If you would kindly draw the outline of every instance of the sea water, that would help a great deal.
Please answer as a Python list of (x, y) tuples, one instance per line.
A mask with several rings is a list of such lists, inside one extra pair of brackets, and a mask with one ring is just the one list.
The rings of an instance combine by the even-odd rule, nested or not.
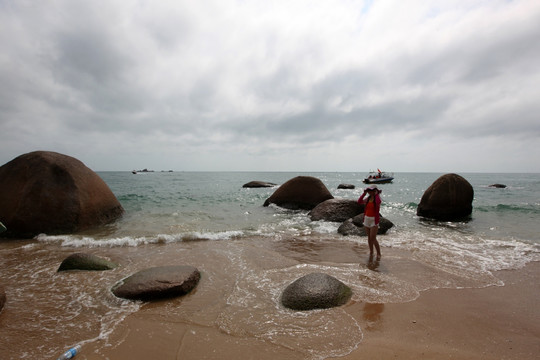
[[(279, 297), (284, 288), (299, 277), (312, 272), (325, 272), (343, 281), (353, 289), (353, 302), (382, 303), (412, 301), (427, 289), (497, 286), (503, 285), (496, 275), (497, 270), (519, 268), (532, 261), (540, 260), (539, 219), (540, 209), (540, 174), (461, 174), (474, 188), (473, 212), (470, 221), (441, 223), (416, 217), (416, 209), (425, 190), (442, 174), (428, 173), (396, 173), (393, 183), (380, 185), (382, 201), (381, 214), (396, 225), (385, 235), (379, 236), (383, 255), (381, 263), (370, 263), (365, 238), (337, 234), (338, 223), (311, 221), (307, 211), (293, 211), (262, 204), (281, 184), (298, 175), (318, 177), (336, 198), (356, 199), (362, 194), (364, 173), (208, 172), (99, 172), (126, 210), (125, 216), (113, 224), (82, 233), (56, 236), (42, 234), (33, 239), (0, 242), (0, 274), (9, 301), (0, 316), (0, 359), (13, 359), (38, 354), (47, 358), (76, 343), (84, 344), (99, 341), (110, 347), (109, 336), (126, 316), (141, 310), (143, 303), (117, 299), (109, 290), (120, 279), (146, 267), (165, 265), (186, 264), (198, 267), (203, 275), (196, 293), (181, 299), (182, 305), (165, 303), (157, 311), (170, 321), (216, 328), (227, 334), (265, 341), (293, 350), (306, 359), (345, 355), (360, 345), (364, 333), (358, 323), (341, 308), (310, 312), (293, 312), (281, 307)], [(61, 261), (73, 252), (89, 252), (120, 263), (120, 267), (111, 271), (55, 273)], [(243, 183), (258, 180), (279, 184), (270, 188), (242, 188)], [(355, 189), (337, 189), (343, 183), (356, 185)], [(503, 189), (490, 187), (494, 182), (508, 185)], [(26, 354), (18, 353), (17, 349), (25, 349)]]

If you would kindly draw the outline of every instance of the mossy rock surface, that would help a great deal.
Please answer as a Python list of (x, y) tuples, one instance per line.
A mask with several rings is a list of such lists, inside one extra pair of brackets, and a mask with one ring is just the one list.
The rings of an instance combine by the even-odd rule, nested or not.
[(110, 270), (116, 268), (118, 265), (110, 261), (92, 254), (80, 253), (76, 253), (69, 256), (63, 260), (57, 272), (72, 270), (84, 270), (97, 271)]

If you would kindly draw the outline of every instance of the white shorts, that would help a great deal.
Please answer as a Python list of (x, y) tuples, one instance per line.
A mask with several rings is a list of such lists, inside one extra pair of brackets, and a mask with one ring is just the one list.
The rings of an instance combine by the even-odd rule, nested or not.
[(369, 227), (367, 228), (376, 227), (377, 225), (375, 222), (375, 217), (372, 217), (364, 216), (364, 221), (363, 223), (364, 227)]

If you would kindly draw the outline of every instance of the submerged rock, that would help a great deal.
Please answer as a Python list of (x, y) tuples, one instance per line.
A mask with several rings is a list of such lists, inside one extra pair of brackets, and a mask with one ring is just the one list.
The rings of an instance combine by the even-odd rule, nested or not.
[(265, 201), (264, 206), (269, 206), (271, 203), (287, 209), (298, 210), (310, 210), (322, 202), (329, 199), (333, 199), (333, 197), (322, 181), (314, 177), (306, 176), (299, 176), (289, 180), (282, 185)]
[(136, 300), (144, 300), (146, 301), (180, 296), (188, 293), (195, 288), (200, 279), (200, 273), (198, 269), (192, 266), (164, 266), (160, 267), (155, 267), (142, 270), (124, 279), (115, 285), (111, 290), (115, 296), (127, 299)]
[[(367, 236), (365, 229), (363, 225), (363, 213), (358, 215), (353, 218), (349, 219), (342, 223), (338, 229), (338, 233), (347, 236)], [(386, 234), (388, 230), (395, 225), (389, 220), (381, 216), (380, 219), (377, 234), (380, 235)]]
[(352, 295), (352, 290), (346, 285), (332, 276), (322, 273), (312, 273), (298, 279), (292, 283), (284, 290), (281, 300), (283, 306), (295, 310), (305, 310), (322, 309), (340, 306), (348, 302)]
[(507, 186), (503, 184), (491, 184), (493, 185), (489, 185), (489, 187), (494, 188), (506, 188)]
[(462, 220), (470, 216), (472, 212), (472, 203), (474, 196), (474, 191), (472, 185), (464, 178), (456, 174), (447, 174), (440, 177), (425, 191), (417, 208), (417, 215), (428, 218), (444, 221), (453, 221)]
[(116, 268), (118, 265), (112, 262), (102, 258), (95, 255), (83, 253), (76, 253), (69, 256), (63, 260), (60, 266), (57, 271), (59, 272), (63, 271), (72, 270), (84, 270), (97, 271), (110, 270)]
[(329, 199), (317, 205), (309, 214), (312, 221), (317, 221), (321, 220), (335, 222), (342, 222), (359, 214), (364, 211), (364, 205), (357, 202), (358, 201), (347, 199)]
[(259, 181), (252, 181), (243, 185), (243, 188), (256, 188), (273, 187), (277, 185), (277, 184), (267, 182)]
[(338, 189), (355, 189), (355, 185), (351, 184), (339, 184), (338, 187)]
[(22, 155), (0, 167), (0, 219), (8, 229), (0, 236), (25, 238), (33, 237), (41, 233), (54, 234), (71, 233), (114, 221), (122, 215), (124, 211), (121, 205), (110, 189), (100, 177), (81, 162), (75, 158), (54, 152), (37, 151)]

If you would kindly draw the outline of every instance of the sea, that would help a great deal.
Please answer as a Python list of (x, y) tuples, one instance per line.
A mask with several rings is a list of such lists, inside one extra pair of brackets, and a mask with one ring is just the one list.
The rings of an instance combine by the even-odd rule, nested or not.
[[(308, 211), (295, 211), (262, 204), (280, 185), (297, 176), (312, 176), (321, 180), (336, 198), (357, 200), (364, 188), (365, 172), (155, 172), (98, 172), (126, 210), (125, 215), (115, 223), (81, 233), (62, 235), (41, 234), (32, 239), (0, 240), (0, 283), (6, 290), (7, 302), (0, 316), (0, 360), (29, 358), (54, 359), (71, 346), (93, 344), (93, 348), (113, 350), (117, 345), (110, 336), (126, 317), (148, 309), (148, 303), (118, 299), (109, 290), (120, 280), (139, 270), (161, 265), (193, 265), (201, 271), (201, 279), (195, 291), (183, 297), (162, 302), (152, 308), (153, 316), (164, 321), (216, 329), (229, 336), (263, 342), (293, 351), (301, 359), (320, 359), (343, 356), (362, 346), (365, 329), (342, 308), (301, 312), (285, 309), (280, 302), (280, 294), (293, 281), (311, 272), (323, 272), (337, 278), (353, 289), (352, 302), (375, 304), (412, 302), (426, 290), (476, 288), (505, 285), (496, 275), (499, 270), (520, 269), (528, 263), (540, 260), (540, 174), (506, 173), (460, 173), (474, 188), (473, 211), (470, 220), (459, 222), (441, 222), (419, 218), (416, 213), (422, 194), (442, 173), (395, 173), (393, 183), (379, 185), (382, 200), (381, 214), (395, 225), (387, 234), (378, 236), (383, 257), (379, 262), (369, 258), (366, 237), (339, 235), (339, 223), (311, 221)], [(75, 271), (58, 273), (57, 269), (64, 258), (76, 252), (86, 252), (106, 258), (121, 265), (114, 270), (97, 272)], [(244, 188), (243, 184), (254, 180), (276, 183), (273, 188)], [(338, 189), (339, 184), (354, 184), (355, 189)], [(495, 183), (507, 185), (503, 188), (490, 187)]]

